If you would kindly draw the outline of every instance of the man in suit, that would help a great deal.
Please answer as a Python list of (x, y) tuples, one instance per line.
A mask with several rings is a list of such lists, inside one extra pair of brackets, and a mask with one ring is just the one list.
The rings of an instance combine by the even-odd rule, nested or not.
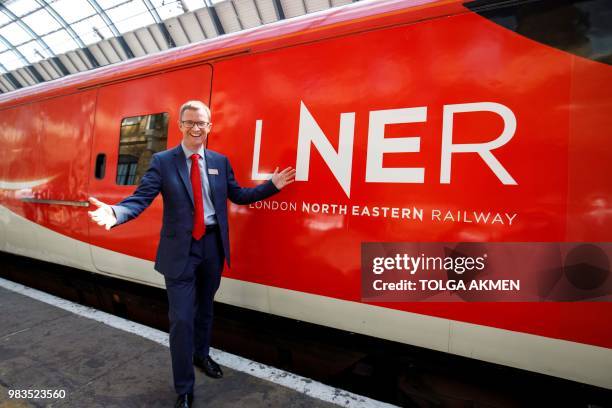
[(169, 302), (170, 346), (174, 383), (177, 394), (176, 407), (188, 407), (192, 405), (194, 381), (194, 364), (214, 379), (222, 377), (221, 367), (209, 357), (214, 295), (219, 287), (224, 261), (230, 266), (229, 240), (227, 210), (227, 198), (237, 204), (247, 204), (267, 198), (295, 180), (295, 170), (289, 167), (280, 172), (276, 169), (270, 181), (253, 188), (239, 187), (228, 159), (223, 155), (205, 148), (208, 135), (212, 126), (210, 109), (201, 101), (188, 101), (180, 107), (178, 126), (184, 138), (179, 146), (153, 155), (150, 166), (134, 193), (116, 205), (110, 206), (92, 197), (90, 201), (97, 209), (88, 213), (91, 219), (108, 230), (112, 227), (136, 218), (161, 191), (164, 203), (162, 230), (154, 268), (164, 275)]

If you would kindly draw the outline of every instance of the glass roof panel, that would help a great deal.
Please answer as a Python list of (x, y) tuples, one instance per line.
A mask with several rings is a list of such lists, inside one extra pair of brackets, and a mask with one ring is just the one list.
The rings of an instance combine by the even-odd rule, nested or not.
[(108, 15), (114, 23), (119, 32), (123, 33), (135, 30), (135, 29), (156, 23), (143, 2), (134, 0), (110, 9), (106, 11)]
[(41, 48), (39, 44), (36, 41), (32, 41), (22, 46), (18, 47), (19, 51), (23, 54), (30, 63), (33, 63), (41, 60), (45, 58), (46, 54)]
[(182, 0), (182, 1), (187, 7), (189, 11), (191, 11), (206, 7), (206, 3), (202, 0)]
[(81, 20), (96, 13), (87, 0), (58, 0), (52, 3), (51, 2), (51, 7), (69, 24), (79, 20)]
[[(0, 10), (0, 35), (6, 39), (7, 44), (0, 43), (0, 61), (9, 71), (22, 67), (25, 63), (18, 53), (22, 54), (31, 63), (50, 57), (51, 51), (57, 55), (80, 48), (78, 44), (53, 16), (52, 11), (57, 12), (72, 28), (87, 46), (113, 37), (112, 32), (90, 3), (91, 0), (0, 0), (0, 4), (4, 5), (12, 13), (21, 18), (27, 27), (23, 28), (4, 13)], [(156, 23), (155, 19), (148, 10), (144, 0), (94, 0), (106, 13), (121, 34)], [(149, 0), (163, 21), (178, 16), (185, 12), (205, 8), (209, 4), (229, 3), (234, 0)], [(52, 51), (48, 50), (29, 34), (30, 29), (43, 38)], [(308, 0), (308, 4), (331, 4), (331, 0)], [(283, 3), (302, 5), (305, 0), (279, 0)], [(271, 2), (273, 0), (251, 0), (256, 6), (259, 1)], [(17, 47), (16, 51), (10, 50), (11, 45)], [(341, 0), (346, 3), (352, 0)]]
[(34, 13), (23, 18), (23, 22), (27, 24), (34, 32), (40, 36), (56, 30), (61, 28), (60, 24), (45, 10), (41, 10)]
[(0, 34), (9, 42), (14, 45), (18, 45), (26, 42), (32, 39), (32, 37), (16, 23), (12, 23), (0, 28)]
[(121, 4), (131, 3), (134, 0), (97, 0), (98, 4), (104, 9), (106, 10)]
[(151, 2), (156, 9), (162, 20), (168, 19), (184, 13), (182, 6), (180, 1), (170, 0), (171, 1), (165, 0), (152, 0)]
[(75, 41), (73, 41), (69, 34), (65, 30), (61, 30), (47, 35), (43, 38), (44, 40), (55, 54), (60, 54), (78, 48), (78, 46)]
[(23, 66), (23, 65), (17, 56), (11, 51), (6, 51), (2, 53), (0, 53), (0, 62), (8, 71), (14, 70)]
[(86, 45), (92, 44), (102, 40), (96, 32), (96, 30), (106, 39), (113, 37), (112, 33), (106, 25), (102, 19), (102, 18), (96, 15), (78, 23), (73, 24), (72, 27)]
[(0, 26), (1, 26), (11, 21), (11, 19), (4, 13), (0, 12)]
[(8, 1), (4, 3), (7, 8), (15, 14), (20, 17), (34, 10), (41, 8), (41, 6), (37, 4), (36, 0), (14, 0), (12, 1)]

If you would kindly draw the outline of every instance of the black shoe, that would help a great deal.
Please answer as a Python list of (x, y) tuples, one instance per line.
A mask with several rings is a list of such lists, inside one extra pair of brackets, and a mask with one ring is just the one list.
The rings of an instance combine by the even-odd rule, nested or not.
[(207, 376), (218, 379), (223, 377), (223, 373), (219, 365), (209, 356), (205, 358), (197, 357), (199, 356), (194, 356), (193, 361), (194, 365), (203, 371)]
[(188, 394), (183, 394), (179, 395), (175, 404), (175, 408), (191, 408), (193, 403), (193, 393), (186, 393)]

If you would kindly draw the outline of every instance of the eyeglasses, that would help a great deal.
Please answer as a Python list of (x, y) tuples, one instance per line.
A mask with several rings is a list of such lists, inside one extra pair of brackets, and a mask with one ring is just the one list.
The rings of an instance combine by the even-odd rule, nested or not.
[(213, 123), (201, 121), (197, 122), (196, 122), (189, 120), (185, 120), (187, 121), (181, 121), (182, 124), (187, 128), (191, 128), (195, 126), (196, 125), (201, 129), (206, 127), (207, 128), (211, 126), (212, 124)]

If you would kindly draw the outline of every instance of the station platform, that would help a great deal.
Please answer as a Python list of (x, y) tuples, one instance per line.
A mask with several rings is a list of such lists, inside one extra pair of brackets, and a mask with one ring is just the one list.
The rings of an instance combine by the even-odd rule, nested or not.
[[(172, 384), (171, 365), (166, 333), (51, 296), (15, 283), (1, 279), (0, 290), (0, 407), (172, 407), (176, 398)], [(207, 377), (197, 369), (194, 407), (306, 407), (310, 408), (342, 406), (391, 406), (386, 404), (340, 390), (297, 376), (213, 349), (210, 355), (223, 366), (224, 378), (216, 380)], [(64, 391), (63, 398), (9, 398), (9, 390), (35, 390)], [(30, 293), (55, 299), (59, 305), (53, 305), (45, 299), (39, 301)], [(284, 386), (282, 381), (292, 381), (292, 385)]]

